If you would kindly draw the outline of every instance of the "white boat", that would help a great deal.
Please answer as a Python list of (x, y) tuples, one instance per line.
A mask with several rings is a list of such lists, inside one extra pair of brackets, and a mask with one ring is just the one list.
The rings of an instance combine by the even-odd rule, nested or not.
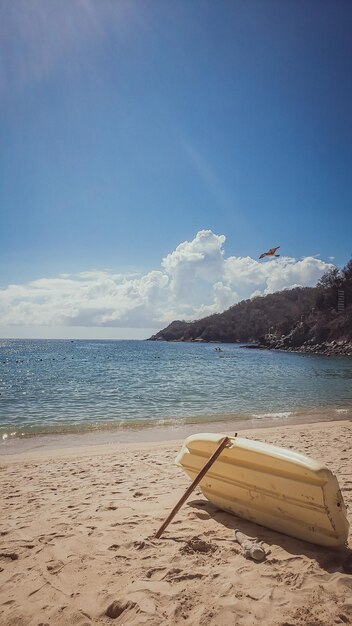
[[(348, 537), (349, 525), (346, 515), (346, 510), (337, 479), (330, 470), (319, 462), (297, 452), (256, 441), (238, 437), (231, 437), (231, 443), (214, 463), (200, 483), (200, 487), (204, 495), (216, 506), (237, 516), (288, 535), (320, 545), (334, 547), (345, 545)], [(206, 433), (188, 436), (175, 461), (193, 480), (197, 475), (223, 438), (223, 434)]]

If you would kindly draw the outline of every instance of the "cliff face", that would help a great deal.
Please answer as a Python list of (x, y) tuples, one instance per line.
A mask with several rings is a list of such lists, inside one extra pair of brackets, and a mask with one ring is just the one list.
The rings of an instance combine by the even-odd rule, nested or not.
[(333, 314), (325, 316), (325, 320), (321, 318), (317, 321), (312, 314), (304, 321), (299, 321), (287, 335), (280, 336), (274, 333), (267, 333), (264, 337), (260, 338), (259, 347), (271, 349), (310, 353), (318, 353), (326, 355), (341, 355), (352, 356), (352, 338), (350, 330), (348, 328), (351, 322), (352, 314), (352, 307), (350, 307), (342, 314)]
[(352, 259), (343, 270), (334, 269), (323, 277), (315, 288), (296, 288), (241, 302), (224, 312), (191, 322), (175, 321), (152, 337), (149, 340), (179, 341), (256, 342), (259, 347), (295, 351), (352, 355)]

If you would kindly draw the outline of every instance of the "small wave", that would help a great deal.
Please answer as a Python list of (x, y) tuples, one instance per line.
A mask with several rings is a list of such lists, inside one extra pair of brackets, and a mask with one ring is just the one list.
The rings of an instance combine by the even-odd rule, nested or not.
[(263, 413), (253, 414), (254, 417), (259, 418), (287, 418), (291, 416), (293, 412), (289, 411), (285, 411), (283, 412), (279, 412)]
[[(4, 442), (10, 437), (15, 437), (17, 435), (17, 431), (13, 431), (15, 432), (6, 433), (6, 432), (2, 434), (2, 439)], [(21, 434), (23, 434), (22, 432)]]
[(153, 421), (148, 422), (148, 425), (153, 427), (164, 426), (170, 426), (174, 428), (176, 427), (176, 428), (181, 426), (185, 424), (187, 424), (187, 418), (165, 418), (163, 419), (159, 419), (156, 421), (151, 422)]

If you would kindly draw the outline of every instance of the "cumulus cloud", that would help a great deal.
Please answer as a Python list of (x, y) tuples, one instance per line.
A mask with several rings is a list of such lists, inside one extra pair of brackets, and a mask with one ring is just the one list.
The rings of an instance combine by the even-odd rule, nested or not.
[(73, 275), (66, 274), (51, 278), (43, 277), (24, 284), (11, 284), (0, 291), (0, 326), (22, 325), (81, 327), (159, 328), (176, 319), (194, 319), (225, 310), (240, 300), (296, 286), (313, 286), (332, 265), (314, 257), (306, 257), (300, 260), (283, 256), (261, 262), (250, 257), (225, 256), (224, 245), (226, 239), (224, 235), (216, 235), (210, 230), (200, 230), (193, 240), (181, 243), (161, 261), (160, 269), (151, 271), (143, 275), (115, 273), (106, 271), (86, 271)]
[(166, 256), (162, 262), (162, 266), (171, 280), (172, 288), (174, 295), (181, 298), (189, 294), (190, 287), (195, 288), (197, 279), (201, 283), (205, 282), (210, 284), (218, 279), (222, 275), (224, 251), (222, 247), (225, 241), (225, 237), (216, 235), (209, 230), (203, 230), (198, 232), (195, 238), (190, 242), (187, 241), (182, 243), (171, 253)]

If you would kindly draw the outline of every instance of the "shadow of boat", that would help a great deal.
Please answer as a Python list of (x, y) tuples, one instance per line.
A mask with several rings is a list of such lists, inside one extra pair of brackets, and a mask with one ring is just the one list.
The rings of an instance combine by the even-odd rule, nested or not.
[[(352, 550), (347, 547), (337, 548), (333, 549), (309, 543), (297, 538), (286, 535), (241, 518), (220, 509), (207, 500), (198, 500), (189, 501), (186, 506), (201, 511), (206, 512), (214, 521), (230, 530), (238, 530), (259, 542), (265, 543), (270, 548), (278, 545), (290, 555), (298, 558), (303, 555), (311, 560), (315, 560), (323, 570), (329, 573), (341, 572), (342, 573), (352, 574)], [(235, 532), (233, 540), (235, 543)]]

